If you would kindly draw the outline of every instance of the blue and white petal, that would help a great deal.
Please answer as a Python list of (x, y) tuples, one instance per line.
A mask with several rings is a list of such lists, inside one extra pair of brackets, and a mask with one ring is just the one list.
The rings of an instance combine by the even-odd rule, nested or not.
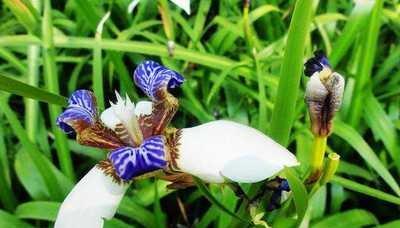
[(145, 173), (165, 168), (167, 164), (165, 155), (164, 140), (163, 136), (153, 136), (143, 141), (140, 147), (135, 148), (131, 147), (122, 147), (115, 150), (111, 151), (108, 157), (112, 164), (118, 176), (123, 180), (128, 181), (135, 177)]
[(136, 84), (146, 95), (152, 99), (157, 99), (157, 93), (165, 88), (170, 89), (178, 87), (184, 82), (183, 76), (176, 72), (165, 67), (154, 61), (150, 60), (147, 60), (142, 63), (138, 65), (134, 73), (134, 80)]
[(58, 116), (57, 120), (57, 124), (64, 132), (69, 133), (73, 133), (74, 131), (78, 131), (87, 127), (95, 123), (97, 119), (97, 113), (96, 100), (92, 92), (85, 90), (76, 90), (71, 96), (68, 101), (68, 106), (65, 111)]
[(278, 174), (285, 167), (295, 166), (299, 164), (295, 156), (286, 149), (259, 131), (244, 125), (224, 120), (214, 121), (191, 128), (182, 128), (179, 149), (179, 156), (176, 160), (178, 168), (182, 171), (198, 177), (207, 182), (214, 183), (222, 183), (229, 180), (242, 183), (252, 183), (257, 182)]

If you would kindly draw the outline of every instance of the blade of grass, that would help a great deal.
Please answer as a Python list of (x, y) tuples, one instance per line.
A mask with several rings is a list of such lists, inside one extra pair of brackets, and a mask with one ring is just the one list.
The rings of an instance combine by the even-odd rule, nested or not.
[(64, 106), (68, 103), (66, 98), (61, 96), (33, 86), (27, 84), (19, 81), (15, 79), (5, 76), (0, 73), (0, 90), (1, 90), (14, 94), (21, 96), (30, 98), (48, 103), (57, 105)]
[(156, 225), (153, 214), (150, 211), (134, 202), (133, 200), (127, 197), (124, 197), (121, 202), (117, 212), (120, 214), (128, 217), (139, 223), (145, 227), (156, 227)]
[(204, 183), (198, 178), (193, 176), (193, 178), (198, 188), (209, 201), (218, 208), (225, 213), (236, 219), (248, 224), (249, 222), (240, 217), (236, 214), (231, 211), (227, 208), (220, 202), (215, 198)]
[(335, 176), (332, 178), (332, 182), (340, 185), (348, 189), (379, 199), (385, 201), (395, 204), (400, 205), (400, 198), (395, 196), (368, 186), (359, 183), (339, 176)]
[(364, 118), (371, 129), (376, 138), (381, 140), (391, 156), (397, 168), (398, 172), (400, 172), (400, 158), (399, 154), (400, 150), (400, 147), (398, 143), (399, 138), (397, 132), (393, 123), (388, 116), (377, 99), (369, 91), (366, 96), (364, 91), (363, 105), (365, 114)]
[(4, 124), (0, 123), (0, 187), (0, 200), (4, 208), (8, 210), (9, 211), (13, 211), (17, 205), (17, 201), (15, 197), (14, 193), (12, 190), (10, 176), (10, 170), (7, 153), (6, 145), (4, 139), (4, 132), (3, 125)]
[(289, 136), (292, 126), (294, 118), (296, 102), (299, 88), (300, 78), (302, 74), (303, 56), (306, 43), (306, 38), (309, 33), (309, 27), (311, 23), (313, 4), (313, 0), (298, 0), (296, 2), (288, 33), (288, 37), (281, 70), (277, 95), (272, 116), (270, 131), (269, 132), (271, 137), (281, 144), (285, 146), (288, 144)]
[(338, 120), (334, 121), (334, 133), (341, 138), (351, 145), (359, 154), (379, 175), (391, 188), (396, 194), (400, 196), (400, 189), (398, 184), (391, 174), (382, 163), (372, 149), (358, 133), (355, 129), (348, 125)]
[(15, 215), (20, 218), (25, 219), (45, 220), (46, 221), (55, 221), (60, 206), (60, 202), (44, 201), (31, 201), (33, 202), (29, 202), (21, 204), (16, 208)]
[(308, 194), (306, 188), (300, 179), (294, 171), (290, 168), (286, 168), (284, 172), (285, 175), (289, 183), (290, 188), (293, 193), (293, 197), (296, 208), (297, 218), (297, 224), (301, 223), (306, 213), (308, 206)]
[(15, 228), (34, 228), (34, 226), (24, 222), (18, 218), (14, 215), (9, 213), (2, 210), (0, 210), (0, 227)]
[[(31, 99), (25, 99), (25, 127), (27, 131), (28, 136), (31, 141), (35, 141), (35, 138), (37, 134), (37, 125), (39, 121), (39, 105), (37, 100)], [(40, 45), (29, 45), (27, 53), (28, 69), (27, 75), (28, 77), (28, 84), (37, 87), (39, 82), (39, 67), (40, 49)], [(36, 0), (32, 1), (32, 6), (40, 13), (40, 2)]]
[[(59, 94), (59, 84), (57, 71), (55, 57), (56, 53), (55, 52), (53, 38), (53, 31), (51, 11), (52, 10), (50, 0), (44, 0), (44, 11), (42, 27), (43, 49), (43, 58), (44, 72), (45, 82), (48, 90), (53, 93)], [(57, 154), (61, 169), (64, 174), (72, 180), (74, 180), (75, 176), (72, 164), (70, 152), (68, 146), (67, 139), (63, 132), (59, 129), (56, 123), (57, 116), (61, 113), (61, 107), (53, 105), (49, 105), (50, 118), (53, 134), (54, 132)]]
[(374, 7), (368, 21), (368, 26), (364, 36), (362, 37), (364, 38), (362, 46), (361, 61), (358, 65), (356, 76), (355, 90), (353, 94), (352, 107), (350, 114), (350, 122), (353, 127), (358, 127), (362, 114), (364, 103), (364, 94), (365, 90), (369, 88), (371, 80), (371, 74), (373, 65), (375, 58), (375, 53), (377, 46), (378, 37), (381, 24), (381, 17), (383, 5), (383, 0), (376, 0), (374, 6)]
[(56, 178), (54, 174), (50, 170), (50, 169), (43, 159), (36, 145), (31, 142), (28, 137), (24, 128), (23, 128), (14, 112), (12, 111), (5, 98), (1, 98), (0, 103), (2, 108), (0, 109), (5, 115), (14, 133), (17, 137), (23, 146), (28, 152), (33, 162), (39, 171), (43, 180), (47, 187), (50, 193), (51, 199), (58, 200), (62, 200), (64, 196), (63, 196), (62, 192), (63, 192), (57, 182), (55, 182)]
[(378, 221), (375, 216), (371, 213), (365, 210), (359, 209), (353, 209), (347, 211), (335, 214), (325, 218), (312, 226), (314, 228), (336, 228), (359, 227), (364, 227), (370, 225), (378, 224)]
[(25, 0), (4, 0), (4, 2), (10, 9), (17, 18), (20, 23), (30, 32), (34, 34), (37, 34), (39, 29), (39, 16), (29, 1)]
[(330, 63), (334, 68), (341, 60), (346, 54), (355, 40), (357, 36), (361, 31), (361, 30), (367, 22), (369, 16), (373, 7), (372, 1), (356, 1), (353, 9), (340, 36), (339, 35), (337, 39), (332, 46), (334, 47), (329, 57)]
[[(92, 66), (93, 70), (93, 89), (95, 94), (97, 98), (97, 103), (100, 109), (100, 110), (104, 110), (105, 106), (104, 105), (104, 99), (103, 82), (102, 67), (103, 69), (102, 60), (102, 51), (101, 47), (97, 46), (93, 49), (93, 62)], [(104, 16), (100, 21), (97, 27), (96, 31), (95, 40), (96, 42), (101, 41), (102, 37), (103, 27), (106, 21), (109, 17), (111, 12), (107, 12)]]

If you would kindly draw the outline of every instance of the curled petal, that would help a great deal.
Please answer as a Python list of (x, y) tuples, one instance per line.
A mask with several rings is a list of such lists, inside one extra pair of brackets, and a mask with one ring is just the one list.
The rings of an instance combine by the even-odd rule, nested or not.
[(58, 116), (57, 120), (57, 124), (64, 132), (68, 133), (79, 132), (95, 123), (97, 119), (97, 115), (96, 100), (92, 92), (85, 90), (76, 90), (71, 96), (68, 101), (69, 104), (66, 110)]
[(313, 134), (321, 136), (326, 136), (330, 134), (331, 130), (331, 123), (334, 116), (340, 107), (342, 99), (344, 88), (344, 81), (343, 77), (339, 74), (335, 72), (330, 75), (326, 80), (322, 80), (318, 72), (311, 76), (306, 88), (306, 94), (305, 98), (309, 109), (311, 122), (312, 126), (312, 130)]
[(104, 219), (111, 219), (114, 215), (122, 198), (126, 191), (129, 185), (124, 183), (119, 184), (114, 181), (112, 177), (105, 175), (103, 171), (98, 167), (96, 166), (89, 171), (74, 187), (62, 203), (57, 216), (55, 224), (55, 228), (87, 227), (103, 227)]
[(163, 136), (154, 136), (144, 140), (140, 147), (135, 148), (131, 147), (122, 147), (115, 150), (111, 151), (108, 157), (112, 164), (118, 176), (123, 180), (128, 181), (135, 177), (145, 173), (165, 168), (167, 164), (165, 155), (164, 140)]
[(306, 76), (311, 76), (316, 72), (320, 72), (325, 68), (330, 68), (330, 65), (328, 60), (324, 53), (321, 51), (317, 51), (315, 52), (314, 53), (314, 57), (309, 59), (304, 65), (305, 67), (304, 72)]
[(228, 121), (221, 120), (214, 121), (191, 128), (186, 128), (182, 129), (177, 154), (175, 161), (179, 170), (196, 176), (207, 182), (214, 183), (221, 183), (229, 180), (237, 182), (252, 183), (260, 181), (275, 175), (285, 167), (295, 166), (299, 164), (295, 156), (286, 149), (259, 131), (244, 125)]
[(134, 73), (134, 80), (137, 86), (148, 96), (152, 99), (162, 99), (165, 94), (162, 94), (168, 89), (176, 88), (182, 84), (184, 80), (183, 76), (176, 72), (165, 67), (154, 61), (146, 60), (137, 67)]

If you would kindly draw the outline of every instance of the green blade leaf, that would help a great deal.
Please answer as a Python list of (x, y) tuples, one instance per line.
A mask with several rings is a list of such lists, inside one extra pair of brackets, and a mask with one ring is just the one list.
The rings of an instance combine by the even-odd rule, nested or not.
[(236, 219), (237, 219), (243, 222), (250, 223), (237, 215), (224, 206), (224, 205), (215, 198), (209, 190), (203, 181), (198, 178), (194, 176), (193, 177), (193, 178), (198, 188), (209, 201), (218, 208), (222, 211)]
[(400, 205), (400, 198), (378, 190), (365, 185), (360, 184), (356, 182), (343, 178), (339, 176), (335, 176), (332, 180), (333, 183), (336, 183), (348, 189), (364, 194), (368, 195), (372, 197), (392, 203), (399, 205)]
[(306, 44), (306, 37), (308, 36), (310, 27), (313, 9), (313, 0), (298, 0), (296, 2), (288, 33), (288, 36), (281, 71), (277, 95), (272, 116), (270, 131), (271, 137), (284, 146), (288, 144), (289, 136), (292, 126), (295, 113), (295, 106), (298, 93), (303, 62), (304, 51)]
[(300, 224), (304, 217), (306, 213), (308, 206), (308, 194), (306, 188), (300, 179), (294, 171), (293, 169), (289, 168), (285, 168), (284, 173), (289, 183), (289, 185), (293, 193), (294, 202), (296, 207), (296, 211), (298, 216), (297, 220), (297, 224)]
[(378, 223), (378, 221), (373, 214), (365, 210), (357, 209), (352, 209), (354, 210), (349, 210), (344, 212), (335, 214), (328, 217), (324, 219), (312, 226), (314, 228), (339, 228), (358, 227), (362, 227), (370, 225), (373, 225)]
[(400, 196), (400, 189), (398, 184), (390, 173), (382, 163), (372, 149), (358, 133), (355, 129), (350, 126), (339, 120), (336, 120), (334, 124), (334, 133), (350, 144), (359, 154), (382, 178), (392, 189), (396, 194)]
[(17, 80), (0, 74), (0, 90), (1, 90), (14, 94), (21, 96), (38, 100), (48, 103), (57, 105), (64, 106), (67, 104), (67, 99), (64, 97), (53, 93), (47, 92), (47, 91), (30, 85), (19, 81)]
[(14, 215), (8, 213), (2, 210), (0, 210), (0, 227), (15, 228), (32, 228), (34, 227), (29, 224), (24, 222), (18, 218)]
[(32, 201), (34, 202), (29, 202), (21, 204), (16, 208), (15, 215), (19, 217), (19, 218), (28, 219), (32, 219), (50, 221), (55, 221), (60, 206), (60, 202), (44, 201)]

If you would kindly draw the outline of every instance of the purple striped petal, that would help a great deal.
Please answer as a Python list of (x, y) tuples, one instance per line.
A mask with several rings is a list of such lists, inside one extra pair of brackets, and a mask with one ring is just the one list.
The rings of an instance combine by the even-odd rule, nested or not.
[(323, 52), (321, 51), (318, 51), (314, 52), (314, 57), (310, 58), (304, 65), (305, 67), (304, 72), (306, 76), (310, 76), (314, 74), (315, 72), (319, 72), (323, 70), (324, 67), (328, 67), (329, 68), (331, 67), (327, 58)]
[(153, 99), (156, 99), (157, 92), (164, 88), (172, 89), (180, 86), (184, 81), (183, 76), (176, 72), (165, 67), (154, 61), (148, 60), (138, 65), (134, 73), (134, 80), (137, 86), (148, 96)]
[(135, 177), (145, 173), (153, 171), (159, 169), (163, 169), (167, 164), (165, 159), (164, 144), (164, 140), (162, 136), (152, 136), (143, 141), (140, 147), (135, 148), (131, 147), (122, 147), (115, 150), (111, 151), (108, 157), (113, 165), (114, 169), (115, 169), (118, 176), (122, 179), (128, 181)]
[(97, 113), (96, 100), (92, 92), (85, 90), (76, 90), (71, 96), (68, 101), (69, 104), (66, 110), (58, 116), (57, 120), (57, 124), (64, 132), (69, 133), (73, 133), (80, 130), (85, 128), (95, 123), (97, 119)]

